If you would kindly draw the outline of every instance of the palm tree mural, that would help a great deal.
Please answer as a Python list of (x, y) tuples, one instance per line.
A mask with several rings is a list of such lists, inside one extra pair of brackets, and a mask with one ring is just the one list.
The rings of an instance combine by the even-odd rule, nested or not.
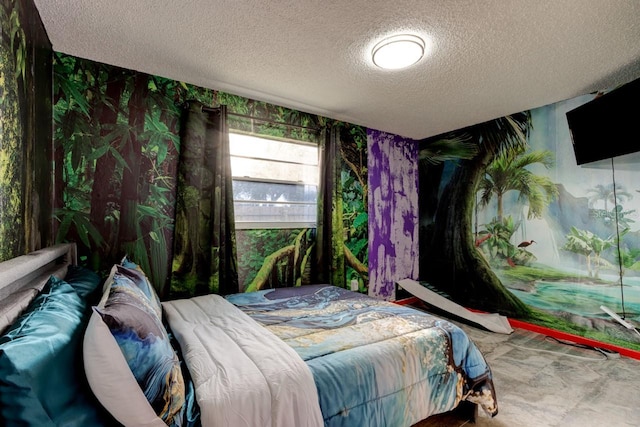
[[(464, 159), (468, 160), (473, 158), (478, 152), (478, 145), (470, 140), (470, 134), (455, 134), (424, 140), (419, 143), (419, 178), (421, 191), (419, 200), (420, 222), (421, 234), (433, 224), (438, 203), (439, 187), (444, 171), (446, 161), (452, 162)], [(420, 251), (421, 265), (425, 251)]]
[[(527, 111), (452, 132), (429, 140), (429, 142), (444, 140), (464, 141), (476, 145), (477, 153), (470, 158), (459, 160), (447, 183), (439, 182), (444, 175), (441, 167), (438, 179), (427, 171), (421, 173), (421, 210), (424, 205), (422, 199), (429, 200), (439, 197), (436, 208), (431, 207), (426, 216), (421, 212), (421, 255), (421, 274), (436, 287), (446, 292), (456, 301), (467, 306), (497, 311), (513, 317), (527, 317), (530, 311), (527, 306), (505, 288), (480, 252), (476, 249), (472, 231), (473, 208), (475, 204), (475, 194), (488, 166), (496, 156), (504, 155), (508, 150), (522, 152), (527, 146), (528, 133), (531, 127), (531, 115)], [(423, 182), (430, 187), (425, 189)]]
[(589, 200), (593, 207), (598, 201), (604, 201), (604, 210), (608, 212), (608, 203), (614, 204), (614, 206), (634, 197), (631, 193), (627, 192), (621, 184), (610, 183), (605, 185), (601, 184), (596, 185), (593, 189), (589, 189), (586, 193), (591, 194)]
[(497, 202), (497, 221), (503, 221), (503, 196), (509, 191), (515, 191), (519, 192), (518, 201), (527, 203), (529, 207), (528, 212), (528, 219), (540, 218), (544, 210), (558, 194), (558, 190), (556, 186), (548, 177), (534, 174), (526, 168), (537, 163), (544, 165), (548, 169), (554, 165), (554, 154), (548, 150), (527, 152), (517, 150), (506, 150), (489, 164), (484, 175), (479, 184), (479, 190), (481, 194), (480, 204), (483, 208), (488, 205), (495, 194)]
[[(602, 253), (613, 246), (617, 244), (618, 238), (615, 236), (609, 236), (606, 238), (602, 238), (587, 230), (582, 230), (572, 227), (569, 234), (566, 237), (566, 242), (562, 249), (584, 256), (586, 259), (587, 276), (598, 279), (600, 269), (604, 266), (609, 268), (613, 268), (613, 264), (602, 258)], [(630, 230), (626, 229), (620, 233), (620, 238)]]
[[(630, 210), (624, 211), (622, 203), (633, 198), (633, 194), (626, 191), (622, 184), (613, 182), (605, 185), (599, 184), (593, 188), (588, 190), (590, 207), (590, 215), (600, 221), (608, 229), (617, 227), (619, 229), (630, 228), (631, 224), (635, 221), (631, 218), (636, 210)], [(602, 202), (603, 208), (597, 208), (598, 202)], [(610, 203), (614, 206), (610, 208)]]

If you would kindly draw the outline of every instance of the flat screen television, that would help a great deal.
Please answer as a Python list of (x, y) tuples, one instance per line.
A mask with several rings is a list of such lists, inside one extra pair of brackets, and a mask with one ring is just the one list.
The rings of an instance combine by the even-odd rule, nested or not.
[(640, 79), (636, 79), (588, 102), (566, 113), (569, 128), (577, 164), (579, 165), (640, 151)]

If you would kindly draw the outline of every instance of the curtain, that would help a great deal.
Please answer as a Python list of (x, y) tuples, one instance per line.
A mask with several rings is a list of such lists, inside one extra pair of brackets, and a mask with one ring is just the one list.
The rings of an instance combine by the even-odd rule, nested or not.
[(211, 293), (226, 294), (239, 292), (236, 251), (236, 243), (226, 107), (222, 106), (216, 109), (204, 108), (199, 102), (190, 102), (185, 111), (182, 126), (178, 172), (174, 252), (171, 286), (171, 298), (180, 298)]
[(319, 156), (320, 181), (318, 196), (318, 214), (315, 282), (320, 283), (326, 283), (341, 287), (346, 287), (345, 268), (342, 185), (341, 184), (340, 129), (334, 122), (325, 127), (324, 136), (320, 141)]

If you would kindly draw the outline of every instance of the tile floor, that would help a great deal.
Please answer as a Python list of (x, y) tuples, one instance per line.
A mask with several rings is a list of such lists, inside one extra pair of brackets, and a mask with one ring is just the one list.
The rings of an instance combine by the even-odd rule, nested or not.
[(454, 414), (434, 416), (413, 427), (456, 427), (465, 425), (483, 427), (597, 427), (640, 426), (640, 360), (625, 357), (609, 358), (596, 351), (563, 344), (543, 335), (519, 329), (510, 335), (495, 334), (466, 325), (458, 324), (467, 332), (484, 354), (493, 372), (499, 407), (499, 414), (491, 419), (480, 409), (475, 424)]

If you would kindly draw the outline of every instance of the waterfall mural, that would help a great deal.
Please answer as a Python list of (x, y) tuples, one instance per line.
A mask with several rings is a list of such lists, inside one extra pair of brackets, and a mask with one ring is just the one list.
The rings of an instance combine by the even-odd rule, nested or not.
[[(640, 322), (640, 195), (637, 156), (629, 155), (577, 167), (566, 119), (566, 112), (593, 99), (595, 95), (587, 95), (420, 141), (420, 277), (466, 306), (483, 310), (496, 311), (517, 318), (582, 336), (640, 350), (640, 336), (611, 319), (601, 307), (605, 306), (636, 325)], [(429, 154), (444, 141), (471, 145), (476, 152), (455, 154), (453, 159), (437, 162)]]

